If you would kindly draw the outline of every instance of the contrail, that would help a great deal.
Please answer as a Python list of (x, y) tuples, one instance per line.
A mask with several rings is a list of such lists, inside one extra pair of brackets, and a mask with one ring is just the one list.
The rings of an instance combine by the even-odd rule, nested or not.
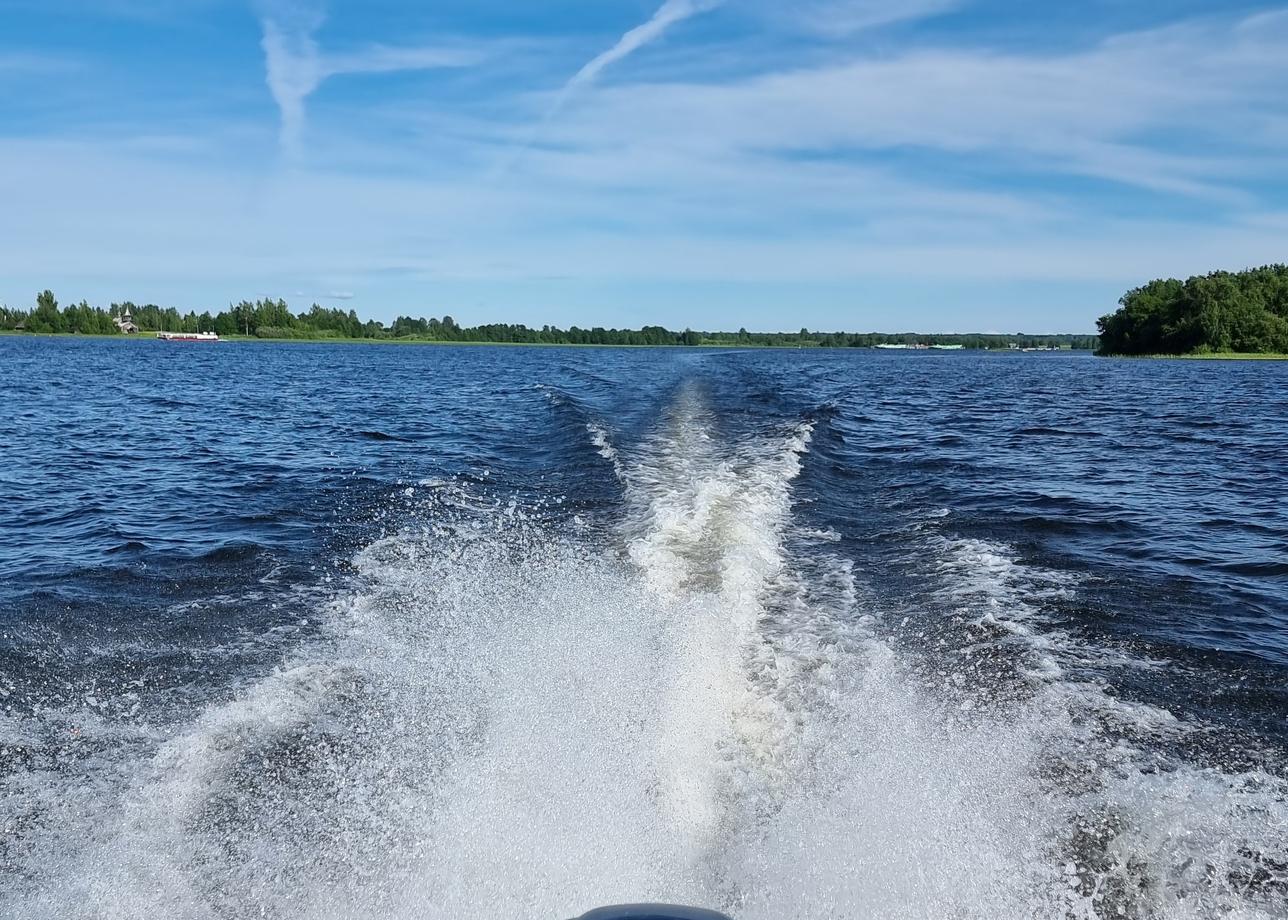
[(666, 0), (650, 20), (625, 33), (614, 46), (591, 60), (578, 71), (564, 87), (564, 95), (580, 87), (592, 83), (608, 67), (661, 37), (670, 26), (701, 13), (714, 9), (724, 0)]
[(544, 128), (562, 109), (577, 90), (593, 83), (603, 71), (646, 45), (658, 40), (672, 25), (720, 6), (726, 0), (666, 0), (649, 20), (623, 34), (617, 43), (588, 62), (566, 83), (540, 121), (532, 127), (512, 155), (497, 169), (500, 176), (508, 173), (534, 143)]

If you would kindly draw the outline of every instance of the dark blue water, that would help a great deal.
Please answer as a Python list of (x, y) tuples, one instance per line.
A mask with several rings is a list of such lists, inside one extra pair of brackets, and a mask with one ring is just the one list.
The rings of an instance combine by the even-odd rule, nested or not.
[(1288, 897), (1284, 760), (1288, 729), (1288, 364), (1097, 360), (1086, 355), (166, 344), (0, 338), (0, 388), (8, 409), (0, 440), (0, 914), (7, 916), (565, 916), (607, 900), (669, 896), (756, 916), (1283, 916)]

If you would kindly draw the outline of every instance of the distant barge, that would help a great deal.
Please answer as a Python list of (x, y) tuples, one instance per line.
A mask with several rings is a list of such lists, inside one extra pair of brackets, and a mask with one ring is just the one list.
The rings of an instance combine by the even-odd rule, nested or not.
[(198, 332), (194, 333), (180, 332), (157, 332), (156, 337), (161, 340), (179, 342), (219, 342), (219, 337), (216, 333), (210, 332)]
[(915, 344), (878, 344), (873, 347), (878, 349), (889, 350), (963, 350), (965, 345), (959, 344), (925, 344), (917, 343)]

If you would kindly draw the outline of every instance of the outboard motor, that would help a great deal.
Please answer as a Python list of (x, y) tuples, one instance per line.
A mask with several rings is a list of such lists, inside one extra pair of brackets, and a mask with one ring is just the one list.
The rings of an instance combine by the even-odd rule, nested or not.
[(661, 904), (634, 904), (602, 907), (590, 911), (573, 920), (732, 920), (726, 914), (707, 909)]

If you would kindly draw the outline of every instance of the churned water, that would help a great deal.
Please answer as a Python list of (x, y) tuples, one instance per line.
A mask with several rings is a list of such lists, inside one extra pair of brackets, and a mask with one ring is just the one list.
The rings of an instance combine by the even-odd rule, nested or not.
[(0, 916), (18, 918), (564, 918), (605, 902), (660, 899), (717, 907), (739, 918), (1261, 918), (1288, 914), (1288, 365), (1102, 361), (1079, 355), (329, 346), (1, 339), (0, 509)]

